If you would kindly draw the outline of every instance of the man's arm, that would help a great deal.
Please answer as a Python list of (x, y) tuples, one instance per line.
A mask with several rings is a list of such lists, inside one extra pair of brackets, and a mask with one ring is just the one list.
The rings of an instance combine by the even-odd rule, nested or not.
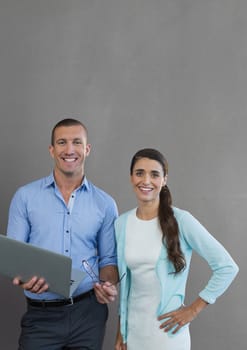
[(119, 279), (117, 267), (114, 265), (109, 265), (100, 269), (100, 280), (107, 281), (111, 282), (111, 284), (115, 284), (114, 285), (118, 283)]
[(98, 302), (103, 304), (112, 302), (116, 299), (117, 293), (118, 295), (116, 286), (119, 280), (117, 268), (115, 265), (109, 265), (100, 269), (100, 280), (106, 281), (103, 283), (97, 283), (94, 285), (94, 289), (96, 297), (98, 301)]

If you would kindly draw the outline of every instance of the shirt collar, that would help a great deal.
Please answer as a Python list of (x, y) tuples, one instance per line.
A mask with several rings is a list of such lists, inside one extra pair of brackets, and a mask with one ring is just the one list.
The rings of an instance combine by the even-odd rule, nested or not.
[[(45, 178), (45, 184), (44, 186), (46, 187), (55, 186), (56, 184), (53, 172), (50, 175)], [(89, 189), (89, 184), (87, 179), (85, 175), (82, 183), (78, 188), (77, 190), (84, 190), (84, 189), (88, 191)]]

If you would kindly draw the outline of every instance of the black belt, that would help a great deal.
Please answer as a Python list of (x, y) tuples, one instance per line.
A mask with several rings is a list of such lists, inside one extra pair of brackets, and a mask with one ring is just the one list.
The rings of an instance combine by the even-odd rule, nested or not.
[(87, 292), (74, 297), (68, 298), (69, 299), (45, 300), (36, 300), (28, 298), (26, 298), (27, 300), (28, 305), (36, 307), (57, 307), (61, 306), (72, 305), (84, 299), (93, 295), (95, 291), (91, 290)]

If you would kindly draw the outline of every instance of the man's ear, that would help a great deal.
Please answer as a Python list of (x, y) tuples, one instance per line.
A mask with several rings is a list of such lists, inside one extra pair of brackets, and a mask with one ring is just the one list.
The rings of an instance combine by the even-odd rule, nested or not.
[(91, 144), (87, 144), (86, 147), (86, 156), (89, 156), (91, 149)]
[(51, 157), (54, 158), (54, 148), (51, 144), (49, 147), (49, 152)]

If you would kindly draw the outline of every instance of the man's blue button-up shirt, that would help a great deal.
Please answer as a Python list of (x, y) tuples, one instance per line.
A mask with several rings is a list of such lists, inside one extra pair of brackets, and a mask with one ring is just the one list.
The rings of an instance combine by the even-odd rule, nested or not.
[[(116, 256), (116, 248), (114, 230), (114, 222), (117, 216), (117, 207), (115, 201), (107, 194), (85, 178), (81, 186), (72, 193), (68, 204), (66, 204), (55, 182), (53, 174), (28, 184), (19, 188), (12, 199), (9, 212), (9, 218), (7, 231), (7, 235), (15, 239), (29, 243), (67, 256), (72, 258), (72, 267), (84, 270), (81, 260), (87, 260), (94, 270), (98, 275), (98, 269), (108, 265), (116, 265), (117, 261)], [(94, 282), (91, 277), (87, 274), (73, 295), (77, 295), (92, 289)], [(50, 292), (46, 292), (39, 295), (25, 291), (26, 296), (35, 299), (51, 299), (60, 298), (62, 297)]]

